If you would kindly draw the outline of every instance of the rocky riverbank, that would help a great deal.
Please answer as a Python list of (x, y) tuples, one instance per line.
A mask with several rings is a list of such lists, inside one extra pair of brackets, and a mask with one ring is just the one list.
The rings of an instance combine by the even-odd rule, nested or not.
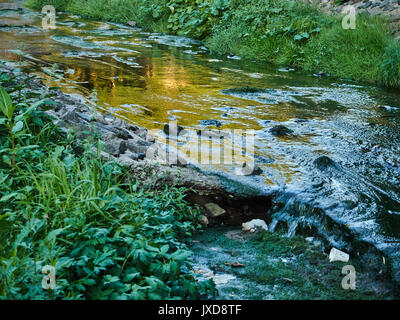
[[(100, 113), (89, 101), (84, 101), (82, 97), (66, 94), (58, 89), (49, 89), (39, 78), (35, 78), (27, 80), (27, 90), (41, 91), (52, 95), (51, 100), (55, 102), (54, 107), (44, 112), (54, 117), (54, 122), (66, 134), (73, 133), (78, 140), (84, 140), (90, 136), (99, 137), (103, 145), (100, 155), (103, 159), (115, 161), (129, 168), (130, 174), (144, 185), (149, 186), (155, 189), (166, 185), (189, 188), (189, 200), (193, 203), (201, 206), (204, 214), (203, 223), (207, 224), (218, 217), (217, 223), (222, 221), (232, 225), (238, 225), (250, 219), (263, 217), (271, 205), (272, 194), (263, 192), (243, 181), (236, 181), (232, 178), (215, 174), (208, 174), (187, 163), (172, 151), (167, 151), (165, 144), (157, 142), (147, 129), (126, 122), (109, 113)], [(12, 67), (3, 64), (0, 68), (0, 73), (4, 73), (20, 82), (26, 81), (30, 76), (19, 70), (15, 71)], [(223, 216), (219, 213), (223, 210)]]

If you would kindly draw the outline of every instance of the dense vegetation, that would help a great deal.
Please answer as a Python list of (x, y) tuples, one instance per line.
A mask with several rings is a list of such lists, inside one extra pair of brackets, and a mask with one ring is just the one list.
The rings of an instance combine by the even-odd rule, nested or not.
[(147, 0), (28, 0), (27, 5), (39, 9), (46, 4), (52, 4), (59, 10), (67, 11), (91, 19), (99, 19), (125, 23), (129, 21), (135, 21), (141, 26), (149, 30), (166, 32), (203, 39), (212, 52), (219, 54), (234, 54), (246, 58), (264, 61), (277, 65), (289, 66), (313, 72), (320, 71), (336, 76), (394, 87), (400, 87), (400, 45), (391, 35), (391, 30), (383, 18), (361, 15), (357, 16), (356, 29), (342, 29), (342, 17), (324, 14), (317, 8), (301, 1), (273, 0)]
[[(115, 163), (101, 160), (98, 152), (93, 151), (93, 145), (100, 151), (101, 145), (94, 135), (83, 143), (79, 143), (71, 136), (65, 136), (52, 122), (50, 117), (40, 109), (52, 107), (46, 93), (24, 88), (27, 81), (20, 82), (6, 74), (0, 74), (0, 299), (167, 299), (198, 298), (213, 292), (213, 282), (196, 282), (193, 276), (189, 259), (191, 254), (184, 243), (184, 237), (190, 236), (197, 227), (198, 210), (188, 205), (184, 199), (183, 189), (167, 188), (163, 190), (148, 190), (128, 178), (124, 168)], [(42, 289), (43, 269), (47, 265), (54, 266), (56, 271), (56, 289)]]

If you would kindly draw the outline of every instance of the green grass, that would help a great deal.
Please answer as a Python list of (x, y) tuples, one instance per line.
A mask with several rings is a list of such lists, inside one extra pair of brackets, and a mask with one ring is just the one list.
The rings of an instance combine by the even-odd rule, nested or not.
[[(158, 190), (152, 190), (142, 186), (130, 176), (126, 169), (114, 162), (101, 160), (99, 153), (102, 147), (94, 132), (84, 143), (77, 143), (73, 136), (65, 136), (53, 125), (50, 117), (40, 110), (39, 106), (51, 108), (50, 97), (37, 102), (37, 96), (42, 96), (46, 93), (26, 88), (26, 81), (17, 80), (6, 74), (0, 74), (0, 271), (0, 299), (186, 299), (203, 297), (214, 291), (212, 282), (197, 283), (192, 275), (189, 251), (184, 242), (198, 227), (198, 209), (189, 205), (185, 200), (185, 190), (169, 187)], [(42, 289), (43, 269), (47, 264), (56, 268), (56, 288), (47, 290)], [(92, 151), (94, 146), (98, 152)]]
[(167, 1), (155, 0), (140, 1), (136, 0), (72, 0), (66, 1), (52, 0), (28, 0), (26, 5), (39, 10), (45, 4), (54, 4), (57, 9), (80, 15), (86, 18), (126, 23), (132, 19), (147, 30), (177, 34), (202, 39), (214, 54), (235, 54), (244, 58), (268, 62), (278, 66), (291, 66), (309, 72), (317, 72), (322, 71), (331, 75), (391, 87), (399, 88), (400, 80), (400, 45), (393, 37), (384, 18), (358, 15), (356, 21), (356, 29), (344, 30), (341, 25), (341, 17), (322, 13), (317, 7), (298, 1), (274, 0), (205, 0), (201, 1), (189, 0), (171, 0)]

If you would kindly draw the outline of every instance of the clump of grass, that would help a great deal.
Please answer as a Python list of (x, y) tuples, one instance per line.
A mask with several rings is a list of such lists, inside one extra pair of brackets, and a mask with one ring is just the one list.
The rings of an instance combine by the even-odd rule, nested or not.
[(400, 88), (400, 46), (397, 42), (396, 44), (392, 44), (386, 48), (385, 53), (382, 58), (382, 63), (379, 70), (378, 78), (381, 84), (389, 87)]
[(44, 6), (49, 5), (51, 5), (55, 7), (55, 9), (63, 11), (66, 10), (67, 6), (69, 3), (69, 1), (59, 0), (28, 0), (25, 4), (25, 6), (38, 10), (41, 10)]
[[(0, 297), (6, 299), (182, 299), (199, 298), (214, 292), (213, 282), (196, 282), (192, 274), (189, 251), (183, 241), (196, 230), (199, 211), (184, 200), (185, 194), (183, 189), (171, 188), (152, 190), (141, 186), (117, 163), (100, 159), (101, 143), (91, 136), (82, 146), (71, 137), (64, 136), (52, 123), (51, 118), (37, 107), (46, 101), (33, 102), (37, 93), (26, 89), (7, 75), (0, 75), (0, 80), (6, 89), (0, 86), (0, 270)], [(48, 264), (56, 269), (56, 288), (45, 291), (42, 287), (42, 268)], [(92, 151), (95, 146), (98, 152)]]

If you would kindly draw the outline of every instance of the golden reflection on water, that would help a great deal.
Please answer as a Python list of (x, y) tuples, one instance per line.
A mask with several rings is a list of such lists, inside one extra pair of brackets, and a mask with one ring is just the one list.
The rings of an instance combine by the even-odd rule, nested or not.
[[(161, 141), (164, 137), (161, 130), (165, 123), (173, 120), (185, 128), (202, 129), (201, 121), (214, 119), (222, 122), (221, 130), (228, 132), (235, 129), (260, 130), (266, 129), (259, 120), (288, 121), (296, 116), (296, 107), (290, 103), (268, 104), (223, 94), (220, 90), (245, 85), (267, 87), (272, 80), (267, 76), (219, 66), (217, 62), (209, 62), (206, 56), (199, 55), (191, 56), (183, 53), (181, 48), (170, 48), (151, 43), (152, 46), (129, 46), (130, 43), (138, 43), (146, 41), (135, 35), (125, 40), (120, 47), (130, 51), (122, 51), (88, 49), (72, 46), (68, 43), (52, 40), (49, 35), (79, 36), (92, 43), (117, 47), (118, 43), (113, 36), (106, 36), (102, 34), (83, 34), (91, 28), (87, 27), (76, 30), (66, 26), (58, 26), (56, 31), (41, 33), (1, 33), (2, 40), (8, 40), (6, 45), (3, 41), (2, 48), (16, 48), (18, 43), (24, 43), (26, 53), (44, 63), (32, 63), (33, 71), (41, 76), (49, 86), (60, 86), (64, 92), (78, 94), (88, 97), (95, 97), (103, 112), (107, 111), (132, 123), (154, 130), (156, 137)], [(265, 163), (259, 166), (270, 170), (263, 175), (267, 184), (276, 184), (277, 179), (289, 184), (298, 173), (297, 166), (287, 159), (284, 154), (277, 153), (267, 144), (256, 142), (254, 154), (275, 159), (273, 163)], [(208, 141), (187, 142), (187, 148), (195, 147), (194, 142), (204, 153), (209, 147), (211, 156), (221, 148), (230, 149), (232, 154), (242, 147), (235, 145), (230, 145), (226, 140), (224, 144), (212, 144)], [(20, 59), (16, 54), (9, 51), (1, 57), (8, 59)], [(64, 72), (60, 78), (51, 74), (52, 69), (60, 69)], [(226, 171), (229, 165), (215, 163), (213, 167)], [(103, 23), (89, 23), (89, 27), (106, 25)], [(301, 137), (301, 143), (306, 143), (307, 137)], [(179, 147), (172, 142), (174, 147)]]

